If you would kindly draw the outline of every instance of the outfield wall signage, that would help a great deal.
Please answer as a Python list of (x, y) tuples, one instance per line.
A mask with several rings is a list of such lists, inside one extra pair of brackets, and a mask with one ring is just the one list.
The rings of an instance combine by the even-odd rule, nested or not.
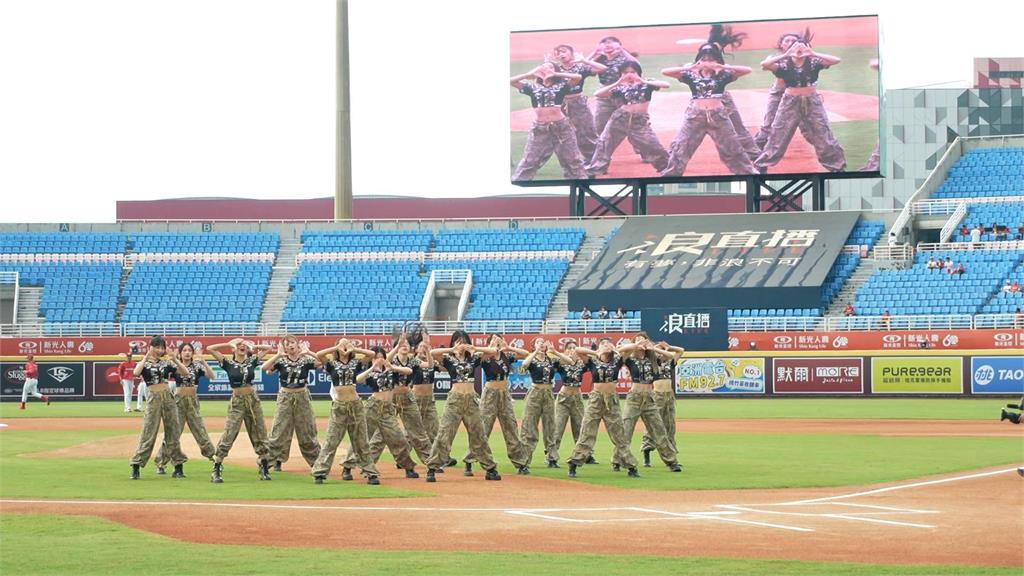
[(825, 357), (821, 358), (773, 358), (773, 393), (864, 393), (864, 362), (862, 358)]
[(1016, 356), (986, 357), (972, 357), (971, 362), (971, 393), (976, 394), (1019, 394), (1024, 395), (1024, 355)]
[(765, 358), (732, 358), (710, 357), (708, 358), (686, 358), (676, 365), (676, 389), (678, 394), (763, 394), (765, 390)]
[(872, 379), (872, 393), (961, 393), (963, 389), (963, 357), (937, 357), (917, 356), (915, 357), (875, 357), (871, 359)]

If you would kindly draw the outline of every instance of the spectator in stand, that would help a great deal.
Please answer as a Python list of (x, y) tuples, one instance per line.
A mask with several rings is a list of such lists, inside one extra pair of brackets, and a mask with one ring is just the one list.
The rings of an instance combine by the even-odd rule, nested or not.
[(1008, 280), (1006, 280), (1002, 289), (1002, 292), (1011, 293), (1013, 292), (1011, 282)]
[(953, 263), (951, 259), (951, 257), (947, 256), (944, 262), (944, 268), (949, 269), (949, 268), (953, 267)]
[(891, 314), (889, 310), (885, 310), (881, 317), (881, 325), (882, 329), (889, 330), (891, 326)]
[(581, 313), (580, 318), (583, 320), (587, 320), (591, 319), (591, 313), (587, 307), (584, 307)]
[(939, 270), (943, 270), (945, 267), (945, 263), (940, 257), (936, 262), (936, 266), (935, 268)]
[(1019, 281), (1015, 280), (1010, 287), (1010, 292), (1013, 293), (1019, 293), (1021, 292), (1021, 288), (1020, 283)]
[(970, 235), (972, 244), (976, 247), (979, 247), (981, 241), (981, 237), (984, 231), (984, 227), (980, 224), (971, 231)]
[(855, 310), (852, 304), (852, 303), (848, 304), (847, 305), (843, 311), (843, 315), (847, 317), (851, 317), (855, 315)]
[(623, 307), (618, 307), (615, 312), (613, 316), (613, 319), (625, 319), (626, 317), (625, 313), (622, 308)]
[(1015, 237), (1016, 240), (1024, 240), (1024, 223), (1021, 223), (1018, 227), (1016, 236)]
[(891, 247), (895, 247), (897, 244), (897, 237), (895, 232), (890, 232), (888, 238), (888, 245), (891, 249)]
[(609, 315), (608, 311), (605, 306), (601, 306), (599, 310), (597, 315), (598, 319), (602, 319), (603, 320), (608, 319)]
[(926, 265), (927, 269), (932, 270), (936, 269), (941, 268), (941, 263), (936, 261), (932, 255), (929, 259)]
[(995, 233), (995, 239), (998, 241), (1004, 241), (1008, 240), (1009, 226), (997, 226)]
[(964, 237), (966, 237), (970, 235), (970, 231), (967, 225), (963, 224), (960, 230), (960, 235)]
[(966, 271), (963, 263), (959, 262), (956, 267), (956, 269), (952, 272), (956, 275), (959, 276), (963, 275)]

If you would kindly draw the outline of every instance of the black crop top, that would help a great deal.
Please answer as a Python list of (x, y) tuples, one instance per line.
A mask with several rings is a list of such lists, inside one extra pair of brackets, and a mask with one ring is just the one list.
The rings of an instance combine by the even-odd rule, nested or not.
[(411, 355), (406, 357), (405, 362), (397, 355), (395, 355), (391, 361), (392, 366), (411, 368), (412, 372), (408, 375), (396, 371), (394, 374), (395, 386), (406, 386), (414, 383), (417, 380), (422, 378), (416, 375), (421, 371), (420, 362), (416, 357)]
[(629, 369), (634, 382), (644, 384), (649, 384), (653, 382), (655, 378), (655, 373), (653, 364), (651, 360), (646, 357), (638, 358), (631, 357), (626, 359), (625, 363)]
[(606, 362), (600, 357), (591, 360), (591, 371), (595, 383), (614, 382), (617, 380), (619, 371), (623, 364), (623, 360), (618, 353), (614, 353), (610, 362)]
[(449, 373), (452, 383), (459, 383), (474, 382), (474, 372), (476, 367), (480, 366), (481, 362), (481, 356), (478, 352), (465, 357), (457, 357), (452, 354), (444, 354), (442, 360), (442, 364)]
[(659, 90), (659, 88), (646, 83), (641, 82), (636, 84), (625, 84), (615, 87), (611, 92), (611, 97), (620, 100), (625, 104), (636, 104), (650, 101), (654, 91)]
[(364, 383), (368, 387), (375, 392), (380, 391), (388, 391), (393, 389), (395, 385), (397, 373), (391, 370), (378, 371), (374, 370), (368, 375)]
[(690, 70), (682, 73), (679, 79), (680, 82), (690, 86), (692, 98), (710, 98), (720, 96), (724, 93), (726, 85), (735, 80), (735, 76), (731, 72), (724, 70), (714, 73), (709, 76), (704, 76), (699, 72)]
[(559, 364), (559, 370), (563, 378), (563, 386), (568, 387), (580, 387), (582, 382), (583, 373), (592, 369), (592, 360), (588, 358), (585, 362), (581, 361), (569, 365), (563, 364)]
[(480, 364), (483, 372), (488, 381), (502, 381), (507, 380), (512, 370), (512, 366), (517, 358), (513, 353), (507, 352), (499, 352), (496, 356), (483, 359)]
[(337, 360), (332, 360), (326, 363), (324, 367), (331, 379), (333, 386), (355, 386), (356, 376), (364, 370), (363, 365), (354, 355), (349, 360), (344, 362)]
[(560, 72), (580, 75), (581, 79), (575, 84), (569, 83), (569, 89), (568, 94), (581, 94), (583, 91), (584, 83), (586, 78), (594, 75), (594, 71), (588, 64), (581, 62), (575, 62), (568, 66), (555, 65)]
[(251, 385), (254, 381), (257, 368), (261, 363), (259, 358), (255, 356), (237, 363), (233, 358), (225, 358), (220, 364), (222, 368), (227, 374), (231, 388), (237, 388)]
[(205, 363), (194, 359), (190, 364), (186, 365), (188, 376), (175, 375), (176, 386), (181, 387), (194, 387), (196, 386), (200, 376), (204, 375), (204, 367)]
[(291, 389), (298, 389), (306, 387), (308, 383), (308, 373), (315, 368), (315, 360), (311, 357), (307, 355), (303, 355), (294, 360), (284, 356), (273, 365), (274, 370), (278, 372), (280, 376), (280, 387)]
[(662, 358), (659, 362), (657, 373), (657, 379), (662, 380), (672, 380), (674, 376), (675, 360), (666, 359)]
[(531, 97), (531, 105), (533, 108), (561, 106), (566, 95), (570, 93), (570, 85), (566, 82), (557, 82), (551, 85), (547, 85), (536, 83), (524, 83), (519, 90), (522, 94), (527, 95)]
[(777, 62), (774, 75), (785, 82), (786, 87), (803, 87), (814, 86), (817, 82), (820, 70), (830, 68), (824, 61), (819, 58), (812, 57), (806, 58), (801, 66), (797, 66), (792, 58), (786, 58)]
[(597, 56), (594, 60), (608, 67), (603, 71), (597, 74), (600, 83), (605, 86), (612, 84), (620, 79), (622, 67), (626, 64), (634, 61), (626, 57), (624, 53), (620, 54), (610, 59), (602, 55)]
[(161, 360), (156, 362), (152, 362), (148, 361), (144, 362), (141, 374), (143, 381), (148, 385), (153, 385), (165, 383), (170, 376), (177, 373), (177, 366), (171, 361)]
[(552, 359), (546, 355), (537, 355), (527, 368), (533, 383), (547, 385), (552, 383), (554, 375), (560, 369), (560, 362), (556, 359)]
[(423, 384), (433, 384), (436, 376), (434, 368), (422, 368), (422, 359), (416, 358), (416, 369), (415, 367), (411, 383), (414, 385)]

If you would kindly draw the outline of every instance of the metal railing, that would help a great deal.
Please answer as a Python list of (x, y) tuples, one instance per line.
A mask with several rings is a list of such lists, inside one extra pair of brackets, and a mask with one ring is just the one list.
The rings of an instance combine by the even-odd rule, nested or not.
[(114, 323), (48, 323), (44, 324), (0, 324), (0, 337), (21, 337), (30, 338), (53, 337), (89, 337), (104, 336), (115, 337), (123, 335), (122, 325)]
[(970, 329), (974, 327), (973, 316), (966, 314), (958, 315), (906, 315), (885, 317), (881, 316), (832, 316), (826, 318), (825, 326), (828, 331), (870, 331), (908, 330), (961, 329)]
[(936, 215), (951, 214), (957, 209), (960, 204), (972, 205), (987, 204), (995, 204), (1024, 202), (1024, 196), (1016, 195), (1018, 196), (991, 196), (962, 198), (940, 199), (929, 199), (917, 201), (912, 204), (910, 210), (913, 215)]
[(940, 243), (944, 243), (948, 242), (952, 235), (967, 213), (967, 204), (964, 202), (960, 202), (947, 220), (940, 232)]
[(993, 251), (1014, 250), (1024, 250), (1024, 241), (1016, 240), (1010, 240), (1006, 241), (984, 241), (976, 244), (971, 242), (921, 243), (917, 245), (917, 251)]
[(235, 336), (256, 336), (264, 334), (264, 324), (260, 323), (232, 322), (207, 322), (203, 323), (189, 322), (140, 322), (123, 324), (123, 336), (132, 336), (174, 335)]
[(980, 329), (1024, 329), (1024, 314), (1018, 315), (1014, 313), (1008, 314), (982, 314), (974, 316), (974, 327)]
[(805, 317), (733, 317), (728, 319), (728, 327), (730, 331), (745, 332), (755, 332), (784, 331), (801, 332), (825, 330), (827, 318), (823, 317)]
[(17, 324), (18, 322), (18, 312), (20, 285), (20, 281), (19, 272), (15, 271), (7, 271), (3, 272), (0, 272), (0, 285), (8, 284), (13, 285), (13, 298), (12, 323)]

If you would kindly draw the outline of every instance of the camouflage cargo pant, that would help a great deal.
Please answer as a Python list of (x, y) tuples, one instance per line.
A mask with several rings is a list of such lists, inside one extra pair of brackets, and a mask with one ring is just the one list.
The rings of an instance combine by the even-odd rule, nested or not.
[[(484, 387), (480, 408), (481, 421), (485, 442), (488, 442), (496, 419), (503, 434), (509, 459), (517, 468), (526, 465), (525, 450), (519, 434), (519, 428), (514, 411), (514, 403), (508, 388), (496, 389)], [(463, 462), (472, 463), (478, 461), (471, 447), (463, 458)]]
[[(630, 446), (638, 420), (643, 420), (645, 428), (664, 463), (669, 466), (676, 465), (676, 452), (667, 437), (659, 407), (655, 400), (653, 392), (641, 392), (631, 391), (627, 396), (625, 409), (623, 415), (623, 424), (626, 442)], [(615, 457), (611, 460), (613, 464), (625, 464)]]
[(593, 452), (599, 426), (603, 422), (614, 448), (614, 459), (628, 468), (635, 467), (638, 463), (630, 451), (623, 427), (622, 415), (620, 411), (618, 394), (612, 393), (600, 393), (592, 390), (589, 395), (586, 405), (579, 439), (568, 462), (581, 466)]
[[(385, 447), (390, 451), (397, 465), (406, 470), (413, 469), (415, 464), (410, 455), (409, 443), (405, 434), (399, 425), (396, 408), (393, 402), (387, 402), (371, 396), (365, 400), (365, 415), (367, 434), (369, 439), (369, 455), (372, 462), (377, 463)], [(354, 449), (351, 446), (344, 462), (346, 468), (353, 468), (359, 465)]]
[(312, 468), (312, 476), (327, 476), (334, 462), (338, 446), (347, 433), (353, 455), (353, 462), (361, 468), (363, 474), (367, 476), (378, 476), (379, 472), (376, 467), (370, 451), (367, 430), (365, 412), (363, 405), (359, 400), (335, 401), (332, 404), (325, 441), (318, 457)]
[(529, 466), (535, 449), (539, 439), (538, 422), (543, 426), (545, 457), (547, 461), (557, 461), (558, 455), (555, 445), (556, 428), (555, 423), (555, 403), (551, 390), (551, 386), (539, 386), (533, 385), (526, 395), (524, 413), (520, 434), (523, 450), (522, 455), (525, 465)]
[(560, 392), (555, 398), (555, 459), (557, 459), (557, 452), (561, 449), (562, 439), (569, 424), (574, 444), (579, 440), (580, 430), (584, 412), (584, 403), (582, 394), (564, 394)]
[(588, 101), (586, 95), (580, 95), (566, 98), (562, 107), (563, 111), (570, 121), (575, 131), (578, 147), (585, 164), (592, 158), (599, 135), (595, 131), (595, 123), (593, 114), (588, 105)]
[[(312, 402), (312, 398), (307, 387), (306, 391), (309, 401), (311, 416), (309, 422), (312, 428), (312, 435), (317, 436), (316, 425), (316, 417)], [(284, 443), (282, 452), (276, 455), (278, 461), (282, 463), (286, 462), (290, 459), (291, 441)]]
[(751, 160), (744, 151), (728, 113), (724, 107), (705, 110), (691, 103), (686, 112), (684, 121), (676, 137), (670, 146), (670, 156), (667, 167), (661, 172), (662, 176), (683, 176), (688, 163), (706, 136), (710, 135), (717, 149), (719, 157), (727, 168), (734, 174), (752, 174), (756, 172)]
[(761, 155), (755, 162), (756, 167), (765, 169), (778, 163), (783, 157), (797, 128), (803, 136), (815, 149), (819, 163), (826, 169), (833, 172), (843, 171), (846, 166), (845, 152), (834, 136), (820, 94), (813, 93), (808, 95), (783, 94), (773, 122), (769, 139)]
[(416, 401), (428, 440), (432, 444), (437, 435), (438, 429), (438, 416), (436, 406), (436, 402), (432, 394), (429, 396), (415, 396)]
[(539, 169), (555, 154), (562, 168), (563, 176), (567, 179), (586, 179), (587, 175), (584, 169), (584, 160), (580, 153), (574, 128), (566, 117), (558, 120), (545, 122), (534, 122), (521, 159), (512, 176), (512, 181), (523, 181), (532, 180)]
[(597, 136), (600, 137), (608, 123), (613, 113), (621, 107), (620, 101), (612, 98), (596, 98), (596, 109), (593, 115), (594, 119), (594, 131)]
[(454, 392), (449, 394), (441, 420), (438, 434), (434, 442), (427, 464), (430, 469), (441, 469), (449, 462), (452, 442), (460, 423), (466, 427), (470, 449), (484, 469), (493, 469), (495, 465), (484, 431), (479, 406), (479, 402), (475, 394)]
[[(655, 405), (656, 405), (665, 429), (666, 436), (673, 450), (678, 455), (678, 450), (676, 440), (676, 398), (674, 392), (661, 392), (655, 391), (654, 394)], [(656, 450), (655, 442), (648, 431), (643, 434), (642, 450)]]
[(303, 457), (310, 467), (314, 464), (320, 452), (320, 445), (317, 438), (314, 415), (309, 394), (304, 390), (294, 392), (279, 392), (269, 443), (271, 460), (283, 461), (287, 458), (285, 446), (290, 446), (293, 435), (298, 438), (299, 447)]
[(744, 124), (742, 117), (733, 100), (730, 93), (727, 91), (722, 94), (722, 103), (728, 115), (736, 133), (738, 142), (752, 163), (759, 157), (761, 150), (755, 142), (749, 131)]
[(775, 117), (781, 98), (785, 91), (785, 86), (777, 86), (773, 83), (768, 92), (768, 99), (765, 114), (760, 128), (754, 140), (757, 147), (763, 151), (771, 133), (771, 127)]
[[(210, 439), (201, 414), (198, 398), (194, 395), (182, 395), (174, 397), (177, 409), (179, 425), (178, 430), (179, 446), (180, 450), (180, 437), (183, 433), (186, 423), (200, 448), (202, 456), (208, 459), (213, 459), (215, 448)], [(174, 458), (165, 450), (166, 442), (160, 449), (154, 459), (154, 463), (159, 466), (164, 466)], [(186, 462), (188, 459), (183, 453), (176, 459), (181, 462)]]
[(144, 467), (150, 458), (155, 445), (161, 422), (164, 428), (164, 441), (163, 450), (169, 454), (174, 465), (182, 464), (185, 460), (180, 448), (180, 437), (181, 431), (178, 416), (178, 411), (170, 391), (166, 389), (150, 393), (144, 414), (143, 426), (136, 451), (130, 460), (131, 464)]
[[(413, 396), (412, 392), (401, 393), (395, 392), (393, 399), (397, 414), (402, 423), (407, 440), (421, 461), (425, 463), (430, 453), (432, 443), (427, 436), (424, 423), (420, 414), (418, 405)], [(379, 438), (379, 431), (371, 440), (371, 444), (383, 442)]]
[(876, 141), (876, 145), (868, 161), (859, 171), (875, 171), (879, 170), (880, 164), (880, 141)]
[(585, 170), (589, 173), (599, 175), (607, 173), (612, 155), (624, 139), (628, 139), (643, 161), (653, 165), (659, 172), (665, 169), (668, 162), (668, 154), (651, 127), (649, 113), (632, 113), (617, 108), (612, 114), (598, 140), (594, 155)]
[(270, 454), (265, 423), (260, 401), (257, 394), (253, 392), (248, 394), (233, 394), (230, 400), (224, 430), (218, 444), (214, 458), (214, 462), (222, 462), (227, 457), (243, 423), (247, 431), (251, 443), (259, 459), (270, 459)]

